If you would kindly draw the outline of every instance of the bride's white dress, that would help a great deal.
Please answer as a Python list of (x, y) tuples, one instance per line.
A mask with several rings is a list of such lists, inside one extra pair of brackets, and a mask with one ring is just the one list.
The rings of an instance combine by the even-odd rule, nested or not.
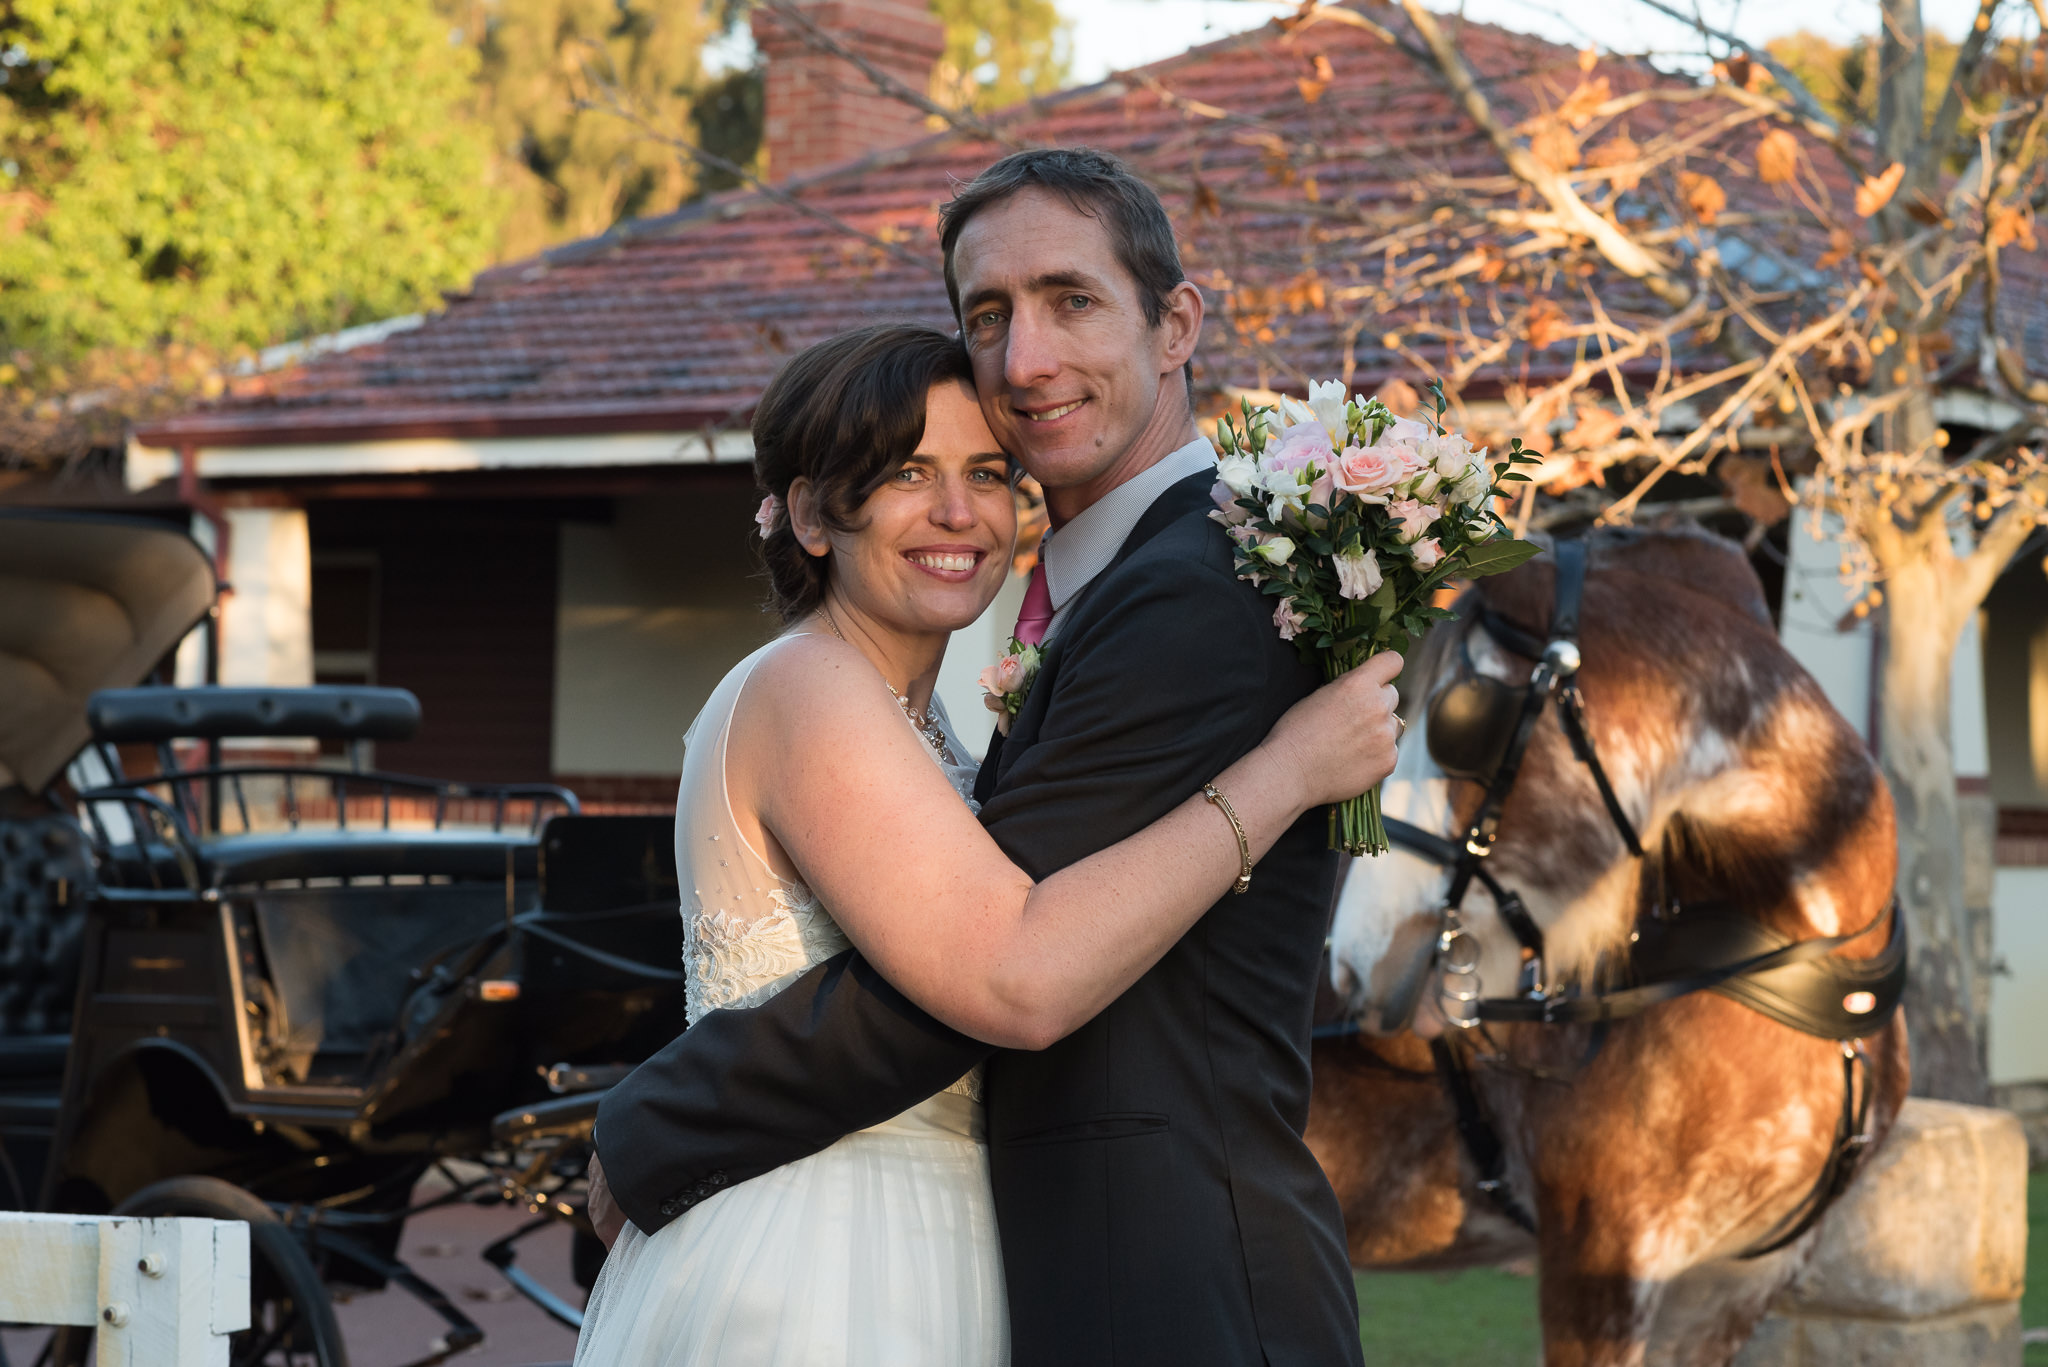
[[(1000, 1367), (1009, 1360), (1007, 1313), (977, 1076), (971, 1075), (928, 1101), (809, 1157), (715, 1194), (650, 1237), (628, 1223), (593, 1288), (575, 1356), (576, 1367)], [(747, 657), (723, 679), (690, 729), (677, 808), (676, 857), (682, 881), (688, 1016), (762, 1001), (849, 942), (803, 884), (781, 877), (739, 834), (727, 797), (724, 762), (731, 717), (749, 675), (776, 642)], [(975, 765), (941, 765), (969, 804)], [(933, 701), (955, 756), (966, 754)]]

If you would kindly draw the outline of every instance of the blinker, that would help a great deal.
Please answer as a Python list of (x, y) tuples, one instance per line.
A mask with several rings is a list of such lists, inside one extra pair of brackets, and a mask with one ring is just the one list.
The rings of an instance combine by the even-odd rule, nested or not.
[(1527, 688), (1471, 672), (1447, 684), (1429, 702), (1425, 737), (1429, 754), (1436, 764), (1452, 777), (1486, 783), (1498, 770), (1515, 735)]

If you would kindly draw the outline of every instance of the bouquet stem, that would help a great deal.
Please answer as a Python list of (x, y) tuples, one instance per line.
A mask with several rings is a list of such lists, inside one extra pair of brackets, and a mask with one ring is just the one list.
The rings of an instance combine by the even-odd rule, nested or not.
[[(1329, 811), (1329, 847), (1355, 857), (1366, 855), (1377, 856), (1391, 849), (1383, 823), (1381, 789), (1378, 784), (1370, 791), (1336, 804)], [(1362, 652), (1347, 660), (1333, 656), (1324, 658), (1326, 679), (1333, 680), (1363, 662), (1369, 652)]]

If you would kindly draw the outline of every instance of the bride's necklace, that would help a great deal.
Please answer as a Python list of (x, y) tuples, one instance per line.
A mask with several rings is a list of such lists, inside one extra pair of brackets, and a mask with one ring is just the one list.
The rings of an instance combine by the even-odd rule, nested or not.
[[(944, 764), (954, 763), (944, 732), (929, 708), (922, 711), (915, 708), (907, 694), (897, 690), (885, 678), (884, 682), (915, 729)], [(830, 613), (822, 607), (817, 610), (835, 637), (849, 644)]]

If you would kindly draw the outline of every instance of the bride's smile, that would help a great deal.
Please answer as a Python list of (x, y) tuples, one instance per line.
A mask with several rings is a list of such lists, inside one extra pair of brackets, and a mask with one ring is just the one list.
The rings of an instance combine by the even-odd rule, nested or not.
[[(1017, 530), (1009, 460), (994, 438), (971, 388), (962, 381), (945, 381), (928, 391), (923, 435), (912, 454), (885, 475), (850, 518), (833, 527), (817, 514), (817, 490), (805, 479), (792, 483), (790, 504), (793, 527), (806, 552), (831, 559), (830, 609), (842, 630), (863, 636), (890, 658), (912, 640), (942, 645), (950, 634), (974, 621), (998, 592), (1009, 569)], [(925, 660), (902, 659), (905, 674), (923, 673)]]

